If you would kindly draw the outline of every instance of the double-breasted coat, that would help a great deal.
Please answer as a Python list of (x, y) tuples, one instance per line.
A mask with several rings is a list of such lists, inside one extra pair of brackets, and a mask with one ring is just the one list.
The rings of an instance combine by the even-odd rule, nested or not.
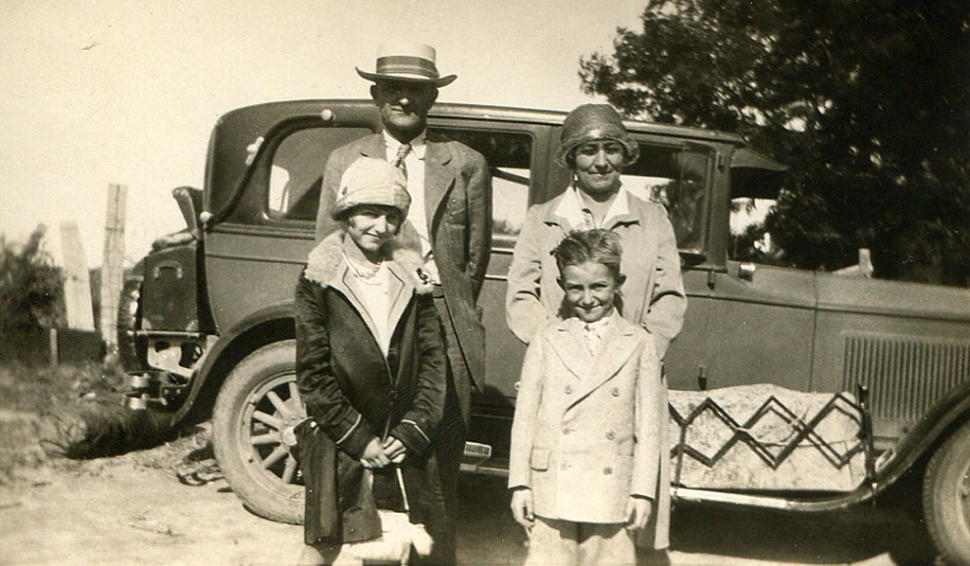
[[(456, 343), (448, 343), (448, 357), (454, 376), (454, 384), (465, 424), (468, 420), (471, 387), (484, 384), (485, 360), (485, 332), (476, 302), (484, 280), (491, 248), (491, 182), (488, 166), (483, 156), (466, 145), (429, 133), (426, 138), (425, 169), (425, 210), (432, 249), (441, 280), (445, 308), (439, 308), (439, 317), (454, 329), (447, 336), (454, 336)], [(326, 165), (316, 225), (317, 241), (336, 229), (338, 224), (329, 216), (344, 171), (360, 157), (386, 158), (385, 134), (379, 133), (358, 139), (333, 151)]]
[(430, 438), (442, 417), (446, 388), (444, 342), (431, 296), (416, 293), (410, 269), (402, 258), (389, 262), (389, 328), (394, 329), (386, 356), (378, 345), (374, 323), (364, 306), (361, 290), (340, 250), (353, 243), (342, 231), (329, 235), (312, 251), (296, 289), (297, 381), (310, 418), (298, 428), (307, 488), (306, 542), (355, 542), (381, 536), (373, 496), (359, 460), (370, 441), (392, 436), (404, 442), (408, 456), (401, 465), (413, 522), (425, 523), (430, 534), (446, 527), (435, 455), (429, 449)]
[[(652, 335), (661, 360), (665, 354), (670, 342), (679, 332), (682, 326), (687, 303), (680, 270), (680, 258), (673, 229), (661, 204), (640, 199), (622, 188), (617, 197), (626, 199), (626, 213), (612, 217), (604, 227), (620, 235), (623, 251), (620, 271), (627, 277), (621, 288), (623, 301), (621, 310), (623, 317), (642, 326)], [(582, 227), (570, 208), (569, 194), (565, 193), (545, 203), (534, 205), (530, 208), (515, 247), (508, 277), (506, 312), (508, 326), (521, 341), (529, 343), (539, 330), (555, 318), (560, 312), (563, 293), (557, 282), (558, 270), (551, 252), (570, 231)]]
[(531, 488), (536, 516), (584, 523), (625, 523), (627, 502), (632, 495), (653, 499), (653, 513), (639, 544), (660, 548), (668, 547), (670, 502), (666, 388), (661, 375), (658, 357), (651, 336), (643, 329), (616, 315), (611, 317), (599, 351), (594, 358), (586, 348), (582, 322), (575, 318), (558, 321), (542, 330), (528, 347), (519, 386), (512, 431), (509, 488)]

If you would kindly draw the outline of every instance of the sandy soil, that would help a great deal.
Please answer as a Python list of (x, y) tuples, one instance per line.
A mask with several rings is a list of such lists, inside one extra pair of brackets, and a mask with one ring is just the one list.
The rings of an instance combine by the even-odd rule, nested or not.
[[(0, 482), (0, 565), (91, 565), (265, 565), (294, 563), (302, 548), (302, 527), (273, 523), (248, 513), (218, 473), (205, 427), (164, 446), (111, 458), (82, 461), (49, 458), (35, 441), (44, 434), (44, 422), (33, 414), (0, 411)], [(846, 513), (797, 518), (764, 512), (720, 510), (679, 506), (673, 514), (671, 562), (675, 565), (855, 564), (869, 566), (933, 563), (933, 550), (924, 531), (900, 511), (862, 508)], [(464, 477), (460, 494), (465, 511), (458, 527), (461, 564), (521, 564), (525, 556), (525, 535), (511, 519), (503, 478)]]
[[(204, 426), (185, 437), (153, 449), (111, 458), (77, 461), (48, 457), (36, 441), (48, 432), (48, 422), (31, 414), (0, 411), (0, 446), (8, 446), (4, 457), (16, 459), (17, 465), (4, 467), (6, 474), (0, 484), (0, 564), (99, 565), (262, 565), (294, 563), (302, 549), (302, 527), (269, 522), (248, 512), (220, 475), (208, 439), (208, 427)], [(491, 489), (501, 497), (483, 497), (491, 503), (470, 513), (463, 534), (462, 562), (469, 564), (518, 564), (524, 560), (523, 533), (508, 517), (503, 486), (494, 482)], [(470, 498), (482, 495), (473, 478), (470, 485), (462, 486)], [(481, 529), (481, 520), (492, 521), (488, 529)], [(482, 519), (491, 515), (499, 520)]]
[[(50, 461), (17, 469), (12, 480), (0, 488), (0, 563), (17, 564), (280, 564), (300, 554), (301, 528), (268, 522), (243, 510), (239, 500), (212, 469), (203, 432), (152, 450), (90, 461)], [(184, 485), (179, 479), (179, 473), (200, 486)], [(193, 470), (201, 480), (214, 480), (205, 483), (191, 479)], [(35, 422), (24, 418), (31, 428)], [(8, 419), (6, 430), (12, 428)]]

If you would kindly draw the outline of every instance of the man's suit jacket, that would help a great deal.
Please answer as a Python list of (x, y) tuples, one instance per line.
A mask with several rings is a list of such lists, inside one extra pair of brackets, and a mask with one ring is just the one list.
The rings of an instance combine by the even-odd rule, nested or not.
[(615, 314), (611, 319), (595, 359), (587, 350), (581, 321), (571, 317), (548, 326), (529, 344), (520, 382), (512, 431), (509, 488), (527, 487), (532, 490), (536, 516), (587, 523), (624, 523), (627, 518), (625, 512), (630, 495), (652, 498), (654, 509), (643, 544), (657, 548), (666, 548), (669, 519), (669, 442), (667, 436), (667, 397), (653, 338), (642, 328)]
[[(485, 334), (476, 302), (484, 280), (491, 248), (491, 182), (487, 163), (481, 154), (461, 143), (444, 139), (428, 133), (425, 157), (425, 193), (426, 215), (431, 244), (442, 285), (446, 312), (439, 311), (444, 323), (453, 327), (458, 344), (449, 344), (448, 355), (455, 378), (455, 385), (466, 424), (468, 420), (471, 384), (483, 385), (485, 366)], [(339, 226), (329, 215), (344, 171), (360, 157), (387, 158), (383, 134), (378, 133), (354, 141), (333, 151), (328, 160), (324, 176), (316, 227), (317, 242)]]

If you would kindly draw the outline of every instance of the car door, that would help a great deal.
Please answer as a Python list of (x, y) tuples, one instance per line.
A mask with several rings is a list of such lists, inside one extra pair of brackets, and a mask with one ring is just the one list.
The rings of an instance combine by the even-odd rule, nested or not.
[[(238, 157), (252, 161), (248, 174), (224, 219), (214, 224), (206, 235), (205, 246), (206, 273), (210, 304), (220, 334), (247, 323), (242, 322), (268, 309), (279, 309), (293, 301), (294, 286), (314, 242), (314, 227), (324, 169), (331, 151), (351, 141), (380, 130), (379, 114), (373, 106), (322, 103), (313, 106), (314, 114), (283, 113), (278, 121), (269, 124), (249, 146), (249, 154)], [(328, 109), (335, 118), (327, 122), (320, 119), (320, 113)]]
[[(812, 352), (815, 318), (815, 278), (812, 272), (727, 260), (730, 239), (731, 198), (763, 197), (773, 187), (777, 191), (778, 174), (784, 168), (745, 149), (736, 150), (731, 168), (717, 167), (732, 148), (714, 145), (688, 144), (684, 147), (686, 168), (681, 175), (705, 179), (703, 188), (696, 184), (696, 191), (681, 191), (667, 209), (687, 208), (681, 201), (685, 198), (706, 200), (702, 233), (677, 228), (684, 265), (683, 276), (688, 298), (688, 307), (682, 332), (669, 350), (666, 363), (671, 388), (688, 390), (709, 389), (759, 383), (770, 383), (805, 392), (811, 388)], [(679, 222), (675, 214), (671, 215), (676, 227)]]

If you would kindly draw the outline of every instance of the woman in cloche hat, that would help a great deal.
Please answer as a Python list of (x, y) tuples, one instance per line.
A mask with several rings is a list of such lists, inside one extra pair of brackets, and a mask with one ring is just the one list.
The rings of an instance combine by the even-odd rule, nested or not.
[(423, 524), (433, 539), (445, 517), (435, 454), (427, 446), (442, 416), (446, 391), (445, 348), (429, 285), (424, 279), (419, 254), (397, 247), (394, 237), (408, 213), (411, 200), (403, 172), (383, 159), (361, 157), (344, 172), (331, 214), (343, 228), (327, 236), (312, 250), (296, 290), (297, 381), (309, 418), (296, 428), (306, 486), (305, 549), (301, 564), (330, 563), (345, 543), (361, 542), (382, 536), (376, 508), (409, 512), (411, 522)]

